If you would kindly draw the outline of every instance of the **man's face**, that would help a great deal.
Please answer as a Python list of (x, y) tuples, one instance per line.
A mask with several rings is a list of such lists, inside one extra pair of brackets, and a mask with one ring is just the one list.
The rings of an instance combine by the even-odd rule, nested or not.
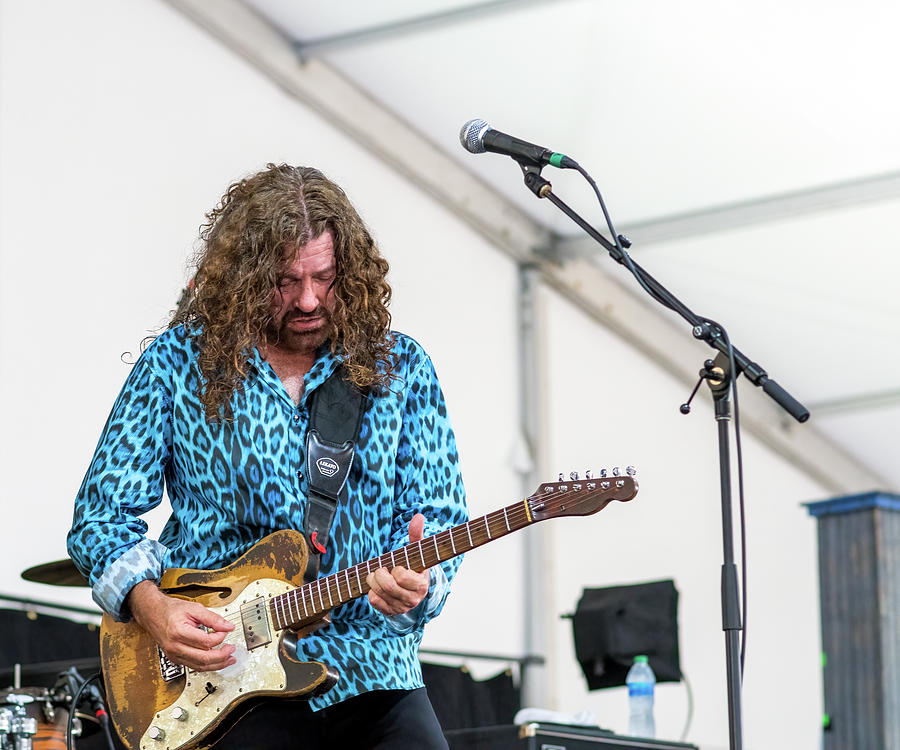
[(268, 332), (269, 344), (290, 352), (313, 353), (327, 338), (330, 316), (334, 308), (334, 296), (332, 287), (336, 273), (332, 232), (327, 231), (298, 249), (283, 271), (273, 297), (274, 318)]

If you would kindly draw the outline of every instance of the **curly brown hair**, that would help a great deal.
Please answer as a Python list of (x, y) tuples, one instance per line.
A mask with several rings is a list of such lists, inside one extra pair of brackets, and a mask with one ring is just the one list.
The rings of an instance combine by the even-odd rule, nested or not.
[(369, 231), (342, 189), (315, 168), (268, 164), (265, 170), (232, 184), (201, 227), (202, 248), (197, 257), (192, 293), (174, 314), (169, 327), (185, 324), (197, 336), (200, 369), (204, 382), (200, 396), (208, 419), (230, 418), (229, 405), (235, 390), (240, 388), (252, 350), (266, 344), (266, 329), (273, 322), (272, 296), (281, 275), (297, 250), (330, 229), (334, 242), (336, 277), (333, 287), (334, 304), (328, 337), (332, 353), (340, 357), (352, 382), (363, 390), (388, 386), (394, 365), (388, 306), (392, 292), (386, 280), (388, 263), (380, 254)]

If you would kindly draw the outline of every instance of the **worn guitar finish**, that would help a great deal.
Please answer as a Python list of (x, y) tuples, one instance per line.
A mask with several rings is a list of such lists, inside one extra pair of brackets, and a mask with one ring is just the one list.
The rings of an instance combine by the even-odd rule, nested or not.
[(615, 500), (626, 501), (634, 498), (638, 488), (633, 476), (613, 476), (543, 484), (528, 499), (302, 586), (307, 557), (306, 543), (300, 532), (285, 530), (267, 536), (231, 565), (214, 571), (171, 569), (164, 574), (159, 588), (170, 595), (199, 602), (237, 625), (224, 641), (235, 645), (236, 664), (214, 672), (198, 672), (170, 663), (149, 635), (133, 622), (119, 624), (106, 614), (101, 625), (101, 657), (110, 712), (119, 735), (129, 750), (183, 750), (207, 747), (260, 699), (269, 696), (308, 698), (323, 693), (335, 684), (337, 677), (324, 663), (304, 661), (296, 646), (304, 636), (327, 623), (330, 610), (370, 591), (365, 578), (377, 568), (402, 566), (418, 572), (539, 521), (559, 516), (591, 515)]

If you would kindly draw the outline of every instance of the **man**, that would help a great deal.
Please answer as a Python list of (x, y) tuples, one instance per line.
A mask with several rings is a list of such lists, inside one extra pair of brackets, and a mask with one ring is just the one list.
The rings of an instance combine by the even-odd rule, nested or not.
[[(234, 646), (222, 643), (234, 625), (198, 603), (170, 598), (156, 586), (165, 568), (217, 569), (230, 563), (267, 534), (282, 528), (304, 529), (307, 512), (306, 444), (310, 398), (337, 368), (367, 396), (344, 501), (339, 503), (318, 574), (331, 574), (467, 520), (454, 438), (432, 363), (416, 341), (389, 331), (387, 267), (362, 221), (341, 189), (315, 169), (269, 165), (267, 169), (232, 185), (204, 224), (193, 295), (165, 332), (150, 343), (133, 368), (115, 404), (77, 498), (68, 551), (91, 584), (96, 602), (120, 622), (132, 617), (157, 642), (171, 661), (201, 671), (221, 670), (234, 662)], [(219, 747), (446, 747), (422, 684), (416, 652), (424, 624), (441, 611), (459, 557), (420, 573), (399, 566), (370, 573), (371, 592), (334, 610), (331, 624), (301, 640), (302, 657), (327, 663), (340, 674), (336, 687), (306, 704), (273, 699), (242, 719), (225, 737)], [(165, 485), (173, 512), (158, 541), (147, 539), (140, 515), (159, 504)]]

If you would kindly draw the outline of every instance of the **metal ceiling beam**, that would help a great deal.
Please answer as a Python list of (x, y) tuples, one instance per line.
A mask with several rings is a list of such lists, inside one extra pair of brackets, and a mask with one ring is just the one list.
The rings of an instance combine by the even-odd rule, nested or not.
[(808, 408), (817, 415), (827, 415), (865, 410), (871, 410), (900, 405), (900, 389), (881, 392), (861, 394), (809, 403)]
[(331, 51), (417, 32), (425, 29), (463, 22), (468, 22), (476, 18), (517, 10), (530, 5), (558, 2), (560, 0), (496, 0), (489, 2), (458, 7), (450, 10), (432, 14), (406, 18), (392, 22), (305, 40), (294, 40), (293, 47), (304, 60), (310, 52)]
[[(561, 266), (547, 260), (554, 237), (542, 226), (447, 155), (413, 127), (321, 61), (310, 60), (301, 65), (290, 40), (241, 0), (167, 0), (297, 99), (339, 130), (343, 131), (468, 224), (517, 262), (536, 266), (543, 281), (604, 326), (618, 334), (691, 388), (707, 351), (660, 311), (589, 260), (574, 260)], [(748, 431), (835, 494), (869, 489), (875, 480), (886, 490), (894, 489), (870, 468), (849, 455), (810, 425), (790, 425), (758, 389), (743, 389), (742, 423)]]
[[(764, 223), (869, 203), (900, 199), (900, 172), (891, 172), (862, 178), (698, 210), (621, 225), (616, 229), (632, 240), (636, 251), (646, 245), (727, 231)], [(596, 242), (581, 235), (561, 238), (558, 251), (566, 255), (588, 255), (596, 252)]]

